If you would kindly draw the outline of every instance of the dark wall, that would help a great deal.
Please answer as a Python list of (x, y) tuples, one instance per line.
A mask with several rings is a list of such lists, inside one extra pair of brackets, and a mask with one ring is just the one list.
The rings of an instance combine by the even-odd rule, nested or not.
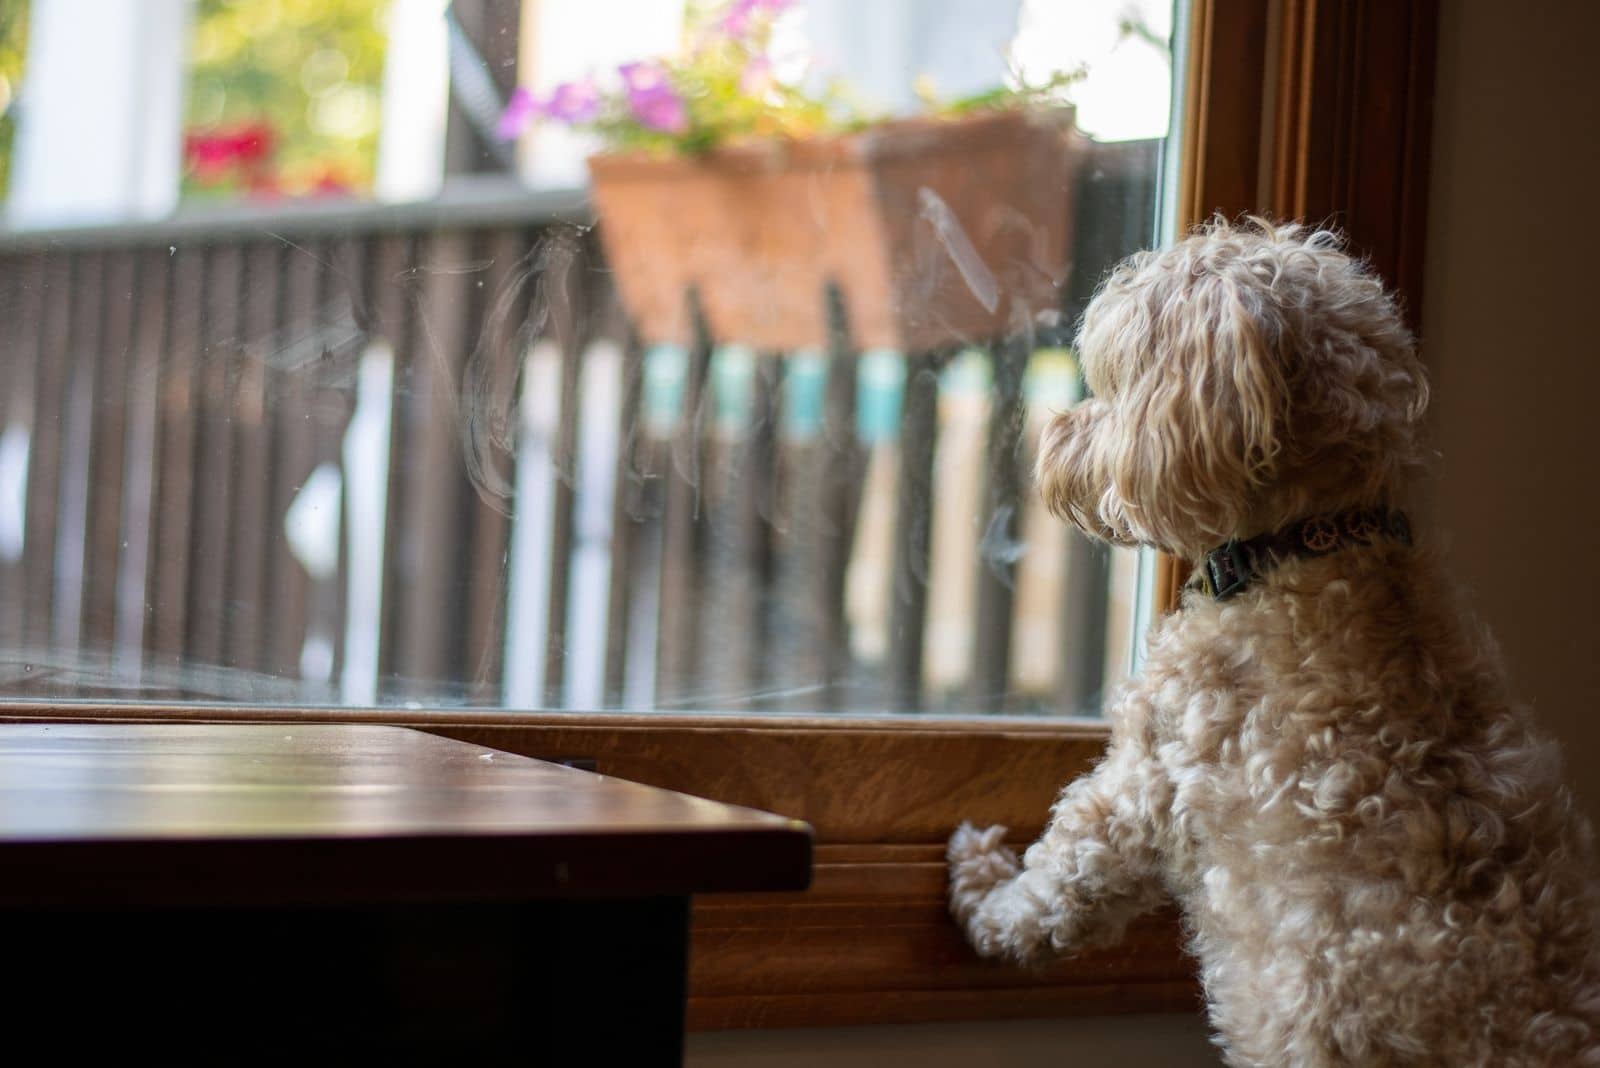
[(1452, 561), (1505, 650), (1519, 690), (1567, 747), (1569, 772), (1595, 817), (1600, 820), (1600, 597), (1600, 274), (1596, 190), (1600, 183), (1600, 6), (1585, 2), (1470, 0), (1443, 4), (1430, 202), (1423, 349), (1434, 378), (1433, 428), (1440, 456), (1431, 509)]

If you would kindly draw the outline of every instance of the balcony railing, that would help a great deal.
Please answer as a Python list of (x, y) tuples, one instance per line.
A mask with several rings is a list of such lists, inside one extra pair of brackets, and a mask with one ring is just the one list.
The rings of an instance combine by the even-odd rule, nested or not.
[[(645, 351), (629, 337), (581, 198), (457, 187), (440, 202), (403, 207), (237, 208), (118, 228), (8, 234), (0, 242), (0, 566), (0, 683), (8, 696), (754, 710), (1089, 710), (1107, 664), (1109, 557), (1073, 536), (1027, 552), (1059, 554), (1017, 593), (1031, 443), (1023, 376), (1036, 344), (1006, 338), (964, 353), (861, 354), (850, 345), (848, 301), (829, 294), (833, 338), (826, 353), (747, 353), (702, 335), (684, 350)], [(1152, 239), (1158, 144), (1141, 142), (1091, 151), (1076, 200), (1077, 242), (1063, 322), (1071, 324), (1105, 265)], [(966, 414), (950, 414), (955, 360), (981, 383)], [(1017, 643), (1045, 599), (1048, 647), (1022, 656)], [(977, 476), (945, 479), (940, 433)], [(929, 603), (943, 575), (960, 572), (950, 610)], [(966, 667), (952, 680), (940, 642), (954, 640)]]

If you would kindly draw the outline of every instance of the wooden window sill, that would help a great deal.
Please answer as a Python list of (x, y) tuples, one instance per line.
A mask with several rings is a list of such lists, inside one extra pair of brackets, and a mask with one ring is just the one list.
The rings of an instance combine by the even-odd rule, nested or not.
[(828, 1026), (1124, 1012), (1193, 1011), (1200, 1005), (1192, 967), (1179, 950), (1178, 927), (1170, 913), (1136, 923), (1123, 945), (1031, 971), (977, 959), (945, 911), (944, 840), (961, 819), (1008, 825), (1019, 846), (1035, 837), (1060, 785), (1088, 768), (1104, 747), (1105, 725), (1083, 720), (836, 719), (787, 717), (538, 714), (86, 704), (6, 705), (0, 718), (41, 722), (108, 720), (219, 722), (376, 722), (412, 727), (541, 759), (594, 761), (597, 772), (807, 820), (817, 833), (813, 886), (798, 894), (709, 895), (696, 900), (693, 912), (688, 1020), (691, 1029)]

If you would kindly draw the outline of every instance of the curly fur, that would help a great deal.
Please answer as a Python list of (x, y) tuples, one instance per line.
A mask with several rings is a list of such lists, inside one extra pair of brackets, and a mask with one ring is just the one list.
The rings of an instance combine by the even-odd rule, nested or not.
[[(1195, 591), (1151, 632), (1146, 666), (1108, 711), (1114, 734), (1103, 762), (1063, 791), (1044, 834), (1020, 860), (1003, 845), (1004, 828), (960, 828), (950, 840), (951, 908), (980, 954), (1030, 961), (1116, 940), (1130, 919), (1173, 896), (1183, 911), (1219, 1042), (1230, 1065), (1600, 1066), (1600, 977), (1589, 829), (1561, 781), (1558, 754), (1509, 696), (1491, 640), (1456, 607), (1443, 571), (1426, 549), (1382, 544), (1281, 564), (1235, 599), (1218, 603)], [(1159, 547), (1190, 559), (1229, 537), (1248, 537), (1302, 515), (1395, 503), (1416, 463), (1427, 385), (1394, 301), (1331, 232), (1255, 221), (1238, 227), (1217, 221), (1169, 249), (1133, 257), (1107, 280), (1085, 317), (1079, 349), (1094, 398), (1053, 422), (1039, 457), (1039, 487), (1054, 511), (1091, 534)]]

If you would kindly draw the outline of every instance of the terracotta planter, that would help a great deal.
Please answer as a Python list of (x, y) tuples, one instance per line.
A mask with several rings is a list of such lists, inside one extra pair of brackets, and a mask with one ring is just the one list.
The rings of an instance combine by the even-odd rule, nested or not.
[(686, 288), (696, 285), (714, 338), (774, 351), (821, 345), (826, 338), (823, 290), (831, 278), (845, 294), (854, 344), (911, 351), (1001, 336), (1022, 316), (1057, 307), (1066, 274), (1073, 165), (1079, 143), (1067, 113), (1047, 120), (1004, 112), (951, 121), (906, 120), (823, 141), (735, 145), (698, 158), (600, 154), (589, 161), (602, 239), (625, 305), (645, 340), (687, 342)]

